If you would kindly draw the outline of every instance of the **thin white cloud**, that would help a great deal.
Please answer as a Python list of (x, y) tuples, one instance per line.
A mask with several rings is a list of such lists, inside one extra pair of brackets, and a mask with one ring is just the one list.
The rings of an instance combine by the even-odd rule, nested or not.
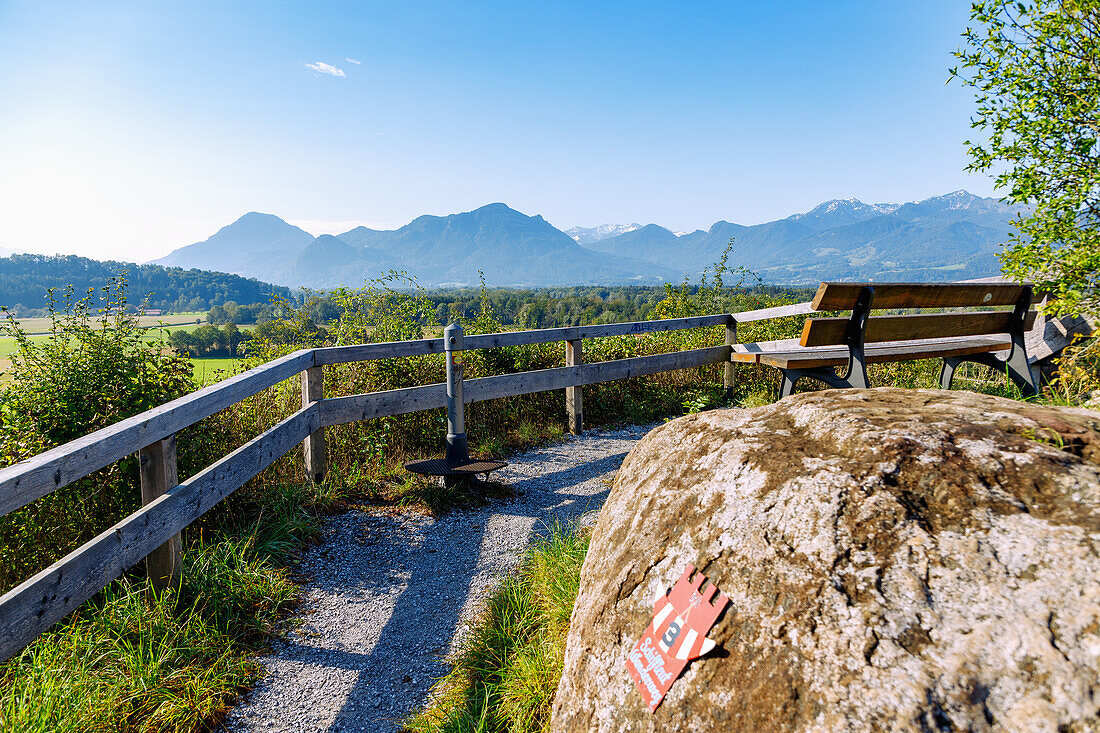
[(351, 58), (345, 58), (345, 61), (352, 64), (357, 65), (361, 65), (361, 61)]
[(318, 62), (305, 64), (305, 67), (319, 74), (324, 74), (336, 77), (346, 77), (345, 73), (341, 68), (319, 61)]

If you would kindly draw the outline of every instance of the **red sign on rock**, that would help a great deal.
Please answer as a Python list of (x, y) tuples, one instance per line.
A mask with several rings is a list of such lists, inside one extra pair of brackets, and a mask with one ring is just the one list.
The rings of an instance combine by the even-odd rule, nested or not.
[(656, 710), (676, 679), (680, 676), (690, 661), (712, 650), (716, 643), (705, 636), (728, 603), (728, 597), (721, 595), (711, 603), (718, 588), (712, 583), (701, 589), (705, 578), (700, 572), (692, 579), (695, 568), (689, 564), (679, 580), (668, 593), (658, 598), (654, 605), (654, 618), (627, 658), (626, 667), (652, 713)]

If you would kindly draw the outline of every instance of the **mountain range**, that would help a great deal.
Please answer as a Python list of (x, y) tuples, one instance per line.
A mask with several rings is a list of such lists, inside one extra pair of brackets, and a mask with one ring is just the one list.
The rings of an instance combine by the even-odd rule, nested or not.
[(997, 275), (999, 268), (995, 253), (1011, 232), (1010, 220), (1020, 209), (962, 191), (904, 204), (867, 204), (854, 199), (828, 201), (804, 213), (750, 227), (721, 220), (705, 230), (679, 234), (656, 224), (606, 225), (560, 231), (540, 216), (528, 216), (499, 202), (450, 216), (421, 216), (395, 231), (359, 227), (338, 235), (315, 236), (271, 214), (248, 213), (203, 241), (177, 249), (155, 264), (229, 272), (292, 287), (328, 288), (340, 285), (355, 287), (389, 269), (405, 270), (427, 287), (476, 284), (480, 269), (489, 285), (536, 286), (599, 284), (654, 284), (694, 277), (717, 261), (732, 239), (731, 266), (745, 266), (772, 283), (811, 284), (827, 279), (942, 281)]

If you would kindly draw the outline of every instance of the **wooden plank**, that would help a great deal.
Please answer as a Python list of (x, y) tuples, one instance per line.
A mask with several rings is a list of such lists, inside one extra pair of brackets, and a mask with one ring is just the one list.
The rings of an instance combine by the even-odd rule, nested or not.
[(318, 366), (334, 364), (434, 354), (443, 354), (443, 338), (424, 339), (330, 347), (314, 348), (314, 364)]
[(570, 327), (464, 336), (465, 350), (546, 343), (613, 336), (636, 335), (659, 332), (725, 325), (728, 319), (728, 314), (712, 315), (645, 321)]
[[(1013, 313), (1009, 311), (983, 312), (963, 311), (951, 313), (890, 316), (873, 316), (868, 319), (865, 334), (865, 343), (1007, 333), (1013, 320)], [(806, 320), (800, 342), (802, 346), (809, 347), (842, 344), (849, 318), (816, 318)], [(1025, 330), (1030, 329), (1035, 322), (1036, 312), (1030, 311), (1025, 319)]]
[[(1010, 338), (1005, 336), (978, 336), (869, 344), (864, 348), (868, 363), (876, 363), (972, 354), (1004, 350), (1011, 347)], [(846, 364), (848, 359), (848, 349), (843, 347), (828, 346), (824, 347), (801, 348), (785, 351), (760, 352), (757, 356), (757, 362), (780, 368), (812, 368), (822, 366), (840, 366)]]
[(1034, 363), (1053, 356), (1072, 343), (1077, 335), (1086, 336), (1093, 334), (1097, 331), (1097, 324), (1078, 316), (1064, 316), (1056, 318), (1039, 317), (1034, 328), (1025, 334), (1025, 344), (1030, 363)]
[[(724, 325), (729, 317), (724, 314), (657, 320), (496, 333), (464, 336), (464, 350), (536, 344), (601, 337), (631, 335)], [(442, 339), (424, 339), (407, 341), (319, 348), (315, 350), (315, 364), (320, 365), (419, 355), (444, 352)]]
[(861, 288), (869, 286), (874, 288), (873, 309), (904, 308), (935, 308), (1014, 305), (1025, 290), (1025, 286), (1009, 283), (853, 283), (825, 282), (821, 284), (812, 302), (813, 309), (830, 311), (851, 310)]
[(730, 357), (732, 361), (747, 363), (759, 363), (761, 356), (766, 353), (792, 351), (796, 351), (801, 348), (798, 339), (783, 339), (772, 341), (736, 344), (731, 347)]
[(743, 312), (731, 314), (736, 323), (744, 323), (813, 313), (814, 309), (811, 302), (804, 302)]
[[(324, 427), (308, 435), (303, 442), (303, 450), (304, 466), (307, 479), (317, 485), (323, 482), (326, 471), (326, 448)], [(302, 383), (302, 408), (308, 407), (323, 400), (323, 366), (316, 366), (305, 370), (301, 373)]]
[(0, 662), (8, 659), (73, 610), (235, 490), (291, 450), (319, 425), (318, 407), (313, 405), (298, 412), (163, 495), (63, 558), (0, 597)]
[[(580, 435), (583, 431), (583, 388), (579, 386), (570, 386), (565, 388), (565, 399), (569, 430), (574, 435)], [(565, 363), (567, 367), (576, 366), (583, 364), (582, 340), (577, 340), (565, 341)]]
[[(147, 506), (178, 484), (176, 440), (174, 434), (138, 451), (142, 506)], [(179, 586), (182, 573), (182, 535), (178, 532), (146, 557), (147, 576), (154, 587), (162, 590), (170, 586)]]
[(301, 350), (172, 401), (0, 470), (0, 516), (7, 514), (53, 491), (181, 430), (241, 400), (293, 376), (314, 364), (312, 350)]
[(429, 385), (335, 398), (324, 399), (319, 403), (321, 419), (320, 424), (325, 427), (375, 418), (446, 407), (447, 403), (446, 386), (443, 382)]
[(728, 353), (728, 346), (717, 346), (672, 353), (637, 357), (626, 359), (532, 371), (515, 374), (465, 380), (465, 402), (474, 402), (564, 388), (571, 386), (580, 386), (724, 362)]
[[(735, 362), (731, 359), (726, 359), (724, 366), (723, 377), (723, 385), (727, 396), (732, 396), (735, 384)], [(737, 321), (731, 316), (725, 330), (725, 344), (731, 348), (737, 343)]]

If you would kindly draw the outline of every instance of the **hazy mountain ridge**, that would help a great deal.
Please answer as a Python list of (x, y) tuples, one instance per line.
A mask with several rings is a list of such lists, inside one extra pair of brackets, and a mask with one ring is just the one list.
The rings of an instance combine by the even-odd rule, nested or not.
[(720, 220), (707, 231), (699, 230), (674, 239), (668, 229), (645, 227), (631, 234), (608, 238), (590, 246), (609, 253), (632, 252), (667, 266), (678, 266), (691, 275), (714, 263), (732, 237), (734, 241), (729, 264), (746, 266), (771, 283), (810, 284), (826, 279), (915, 280), (938, 281), (995, 275), (1000, 271), (996, 254), (1011, 232), (1010, 220), (1021, 208), (960, 191), (906, 204), (865, 204), (855, 199), (827, 201), (806, 213), (747, 227)]
[(678, 234), (656, 224), (605, 225), (559, 231), (539, 215), (529, 216), (498, 203), (450, 216), (423, 215), (397, 230), (373, 230), (361, 226), (339, 235), (314, 236), (270, 214), (249, 213), (202, 242), (182, 247), (155, 263), (222, 270), (293, 287), (330, 288), (340, 284), (355, 287), (389, 269), (404, 269), (426, 286), (475, 284), (480, 269), (489, 285), (543, 286), (589, 284), (649, 284), (695, 276), (719, 258), (732, 237), (734, 243), (729, 265), (748, 267), (770, 282), (802, 284), (828, 279), (869, 279), (948, 280), (997, 274), (997, 246), (1009, 238), (1011, 217), (1019, 210), (994, 200), (959, 191), (906, 204), (866, 204), (856, 199), (830, 200), (804, 213), (750, 227), (721, 220), (706, 230)]
[[(606, 255), (581, 247), (573, 239), (538, 216), (528, 216), (497, 202), (469, 212), (444, 216), (423, 215), (397, 230), (383, 231), (359, 227), (336, 237), (328, 235), (316, 238), (272, 215), (251, 212), (206, 240), (177, 250), (155, 263), (176, 265), (185, 262), (201, 267), (221, 267), (256, 278), (287, 285), (326, 289), (338, 285), (357, 286), (389, 269), (404, 269), (416, 276), (423, 285), (434, 286), (477, 284), (479, 269), (488, 284), (534, 286), (616, 283), (653, 284), (678, 277), (678, 272), (641, 259)], [(272, 238), (271, 248), (265, 251), (256, 243), (263, 233)], [(243, 240), (238, 252), (226, 252), (237, 235)]]

